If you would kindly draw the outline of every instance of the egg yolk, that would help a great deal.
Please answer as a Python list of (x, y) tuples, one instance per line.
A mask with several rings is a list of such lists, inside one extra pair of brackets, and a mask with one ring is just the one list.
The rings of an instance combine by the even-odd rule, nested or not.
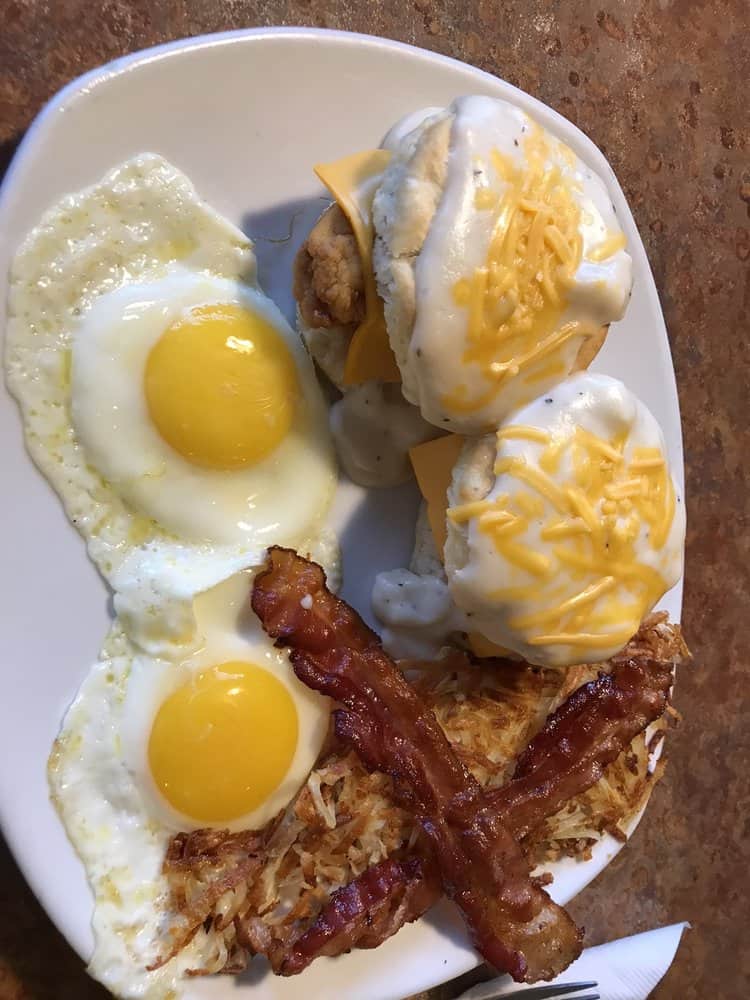
[(195, 307), (170, 326), (150, 351), (145, 370), (144, 387), (150, 417), (164, 441), (194, 465), (212, 469), (229, 470), (256, 464), (274, 450), (289, 431), (300, 392), (295, 363), (280, 334), (261, 315), (235, 305), (223, 304)]
[(178, 811), (202, 823), (228, 822), (249, 813), (263, 803), (282, 781), (294, 757), (298, 736), (298, 720), (295, 704), (288, 690), (270, 671), (250, 663), (228, 662), (207, 669), (170, 694), (160, 707), (153, 724), (148, 747), (149, 764), (155, 783), (168, 802)]

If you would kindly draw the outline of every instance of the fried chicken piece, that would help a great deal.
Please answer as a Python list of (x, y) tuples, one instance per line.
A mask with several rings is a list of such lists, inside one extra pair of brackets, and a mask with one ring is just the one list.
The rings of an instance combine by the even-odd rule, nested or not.
[(363, 320), (365, 312), (364, 277), (357, 243), (348, 220), (338, 205), (333, 204), (323, 213), (297, 254), (294, 270), (294, 293), (303, 321), (311, 328), (329, 328), (335, 326), (356, 326)]

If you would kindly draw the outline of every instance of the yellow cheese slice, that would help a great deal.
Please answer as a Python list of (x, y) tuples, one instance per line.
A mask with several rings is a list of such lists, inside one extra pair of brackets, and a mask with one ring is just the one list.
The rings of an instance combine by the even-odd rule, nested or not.
[[(449, 434), (416, 446), (410, 450), (410, 457), (420, 491), (427, 504), (427, 516), (439, 554), (442, 559), (447, 533), (446, 523), (447, 491), (451, 481), (453, 468), (465, 439), (458, 435)], [(469, 633), (467, 639), (469, 647), (478, 658), (517, 656), (504, 648), (491, 642), (478, 633)]]
[(365, 318), (354, 333), (348, 352), (344, 373), (344, 384), (353, 385), (372, 379), (388, 382), (401, 382), (401, 377), (388, 338), (383, 311), (383, 304), (377, 292), (372, 260), (373, 239), (372, 204), (376, 189), (391, 154), (385, 150), (379, 149), (357, 153), (334, 162), (314, 166), (315, 173), (330, 192), (346, 216), (353, 230), (360, 254), (365, 282)]
[(451, 481), (452, 471), (464, 441), (462, 436), (449, 434), (418, 445), (409, 450), (410, 457), (419, 488), (426, 502), (428, 520), (441, 560), (447, 533), (446, 525), (447, 491)]
[(476, 657), (483, 658), (492, 658), (496, 657), (520, 660), (521, 657), (509, 650), (490, 641), (479, 633), (473, 632), (467, 634), (467, 640), (469, 647)]

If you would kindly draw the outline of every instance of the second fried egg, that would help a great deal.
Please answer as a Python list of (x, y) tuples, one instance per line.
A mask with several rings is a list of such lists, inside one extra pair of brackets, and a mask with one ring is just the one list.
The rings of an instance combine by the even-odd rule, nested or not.
[(168, 949), (172, 933), (179, 931), (179, 914), (174, 912), (162, 866), (173, 834), (208, 827), (236, 831), (261, 829), (288, 805), (314, 768), (329, 728), (330, 702), (298, 681), (287, 655), (266, 636), (248, 601), (253, 572), (241, 572), (194, 599), (197, 647), (187, 647), (171, 660), (145, 655), (129, 641), (116, 620), (102, 652), (67, 713), (49, 761), (48, 774), (53, 802), (83, 863), (95, 898), (92, 974), (118, 996), (160, 999), (177, 996), (187, 970), (215, 962), (215, 939), (201, 930), (181, 953), (156, 970), (148, 967)]

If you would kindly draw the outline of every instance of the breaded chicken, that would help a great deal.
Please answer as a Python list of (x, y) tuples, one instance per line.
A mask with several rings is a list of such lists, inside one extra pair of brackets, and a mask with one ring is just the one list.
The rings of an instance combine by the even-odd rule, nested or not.
[(335, 326), (355, 326), (361, 322), (365, 313), (364, 279), (358, 247), (349, 222), (340, 207), (334, 204), (322, 214), (295, 259), (294, 292), (302, 318), (307, 326), (314, 328), (329, 328)]

